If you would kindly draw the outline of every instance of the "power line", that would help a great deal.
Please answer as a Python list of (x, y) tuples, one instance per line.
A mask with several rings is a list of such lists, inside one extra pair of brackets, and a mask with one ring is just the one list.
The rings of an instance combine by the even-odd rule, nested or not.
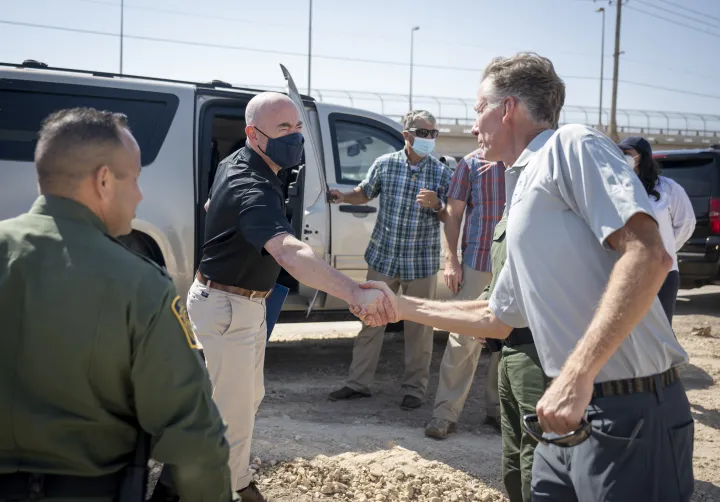
[(685, 5), (680, 6), (666, 0), (657, 0), (659, 1), (666, 4), (673, 6), (680, 7), (686, 10), (708, 18), (714, 19), (718, 21), (720, 21), (719, 17), (712, 16), (704, 12), (698, 11), (685, 6)]
[(675, 24), (681, 26), (700, 32), (719, 38), (720, 38), (720, 34), (711, 32), (697, 27), (682, 23), (678, 21), (674, 20), (655, 14), (627, 5), (627, 8), (643, 14)]
[[(706, 21), (702, 20), (697, 20), (696, 18), (688, 16), (684, 14), (679, 13), (666, 8), (649, 3), (643, 0), (635, 0), (636, 2), (656, 9), (662, 11), (669, 13), (673, 15), (681, 17), (697, 23), (705, 24), (713, 28), (720, 28), (720, 26), (716, 23), (710, 23)], [(681, 7), (675, 7), (676, 9), (680, 10), (684, 9)]]
[[(157, 37), (134, 35), (125, 35), (125, 38), (148, 41), (202, 47), (264, 53), (297, 57), (307, 57), (306, 53), (283, 51), (200, 42), (187, 41)], [(32, 23), (19, 22), (15, 21), (0, 20), (0, 24), (13, 25), (36, 28), (113, 37), (118, 37), (117, 33), (54, 26)], [(715, 96), (682, 89), (672, 88), (639, 82), (620, 80), (620, 83), (660, 90), (713, 99), (720, 99), (720, 96)], [(409, 66), (410, 63), (367, 59), (360, 59), (336, 56), (316, 55), (312, 57), (322, 59), (399, 66)], [(434, 65), (416, 65), (414, 66), (430, 69), (475, 72), (481, 73), (484, 69)], [(562, 79), (585, 80), (596, 81), (598, 77), (571, 75), (562, 75)], [(606, 81), (611, 80), (607, 77)]]
[[(307, 53), (262, 49), (240, 46), (202, 42), (187, 41), (167, 38), (136, 35), (125, 35), (125, 39), (131, 39), (203, 47), (263, 53), (301, 57), (307, 57)], [(118, 37), (118, 35), (114, 33), (46, 25), (42, 24), (0, 20), (1, 24), (15, 25), (45, 29)], [(317, 55), (313, 54), (313, 58), (331, 60), (344, 61), (395, 66), (409, 66), (408, 62), (404, 62), (358, 58), (351, 58), (343, 56)], [(422, 65), (416, 64), (417, 67), (429, 69), (473, 72), (480, 73), (484, 69), (451, 66), (429, 65)], [(567, 75), (562, 78), (569, 79), (595, 80), (595, 77)]]

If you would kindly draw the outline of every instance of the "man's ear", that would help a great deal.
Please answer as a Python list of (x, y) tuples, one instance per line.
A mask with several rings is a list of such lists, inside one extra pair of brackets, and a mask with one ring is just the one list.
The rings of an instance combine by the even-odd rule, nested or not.
[(404, 132), (402, 133), (405, 140), (408, 144), (412, 144), (412, 142), (410, 138), (410, 133), (406, 131), (402, 131)]
[(95, 189), (102, 199), (106, 198), (109, 192), (110, 188), (112, 173), (107, 165), (102, 165), (96, 170), (95, 175), (93, 180)]
[(503, 102), (503, 115), (502, 120), (504, 124), (509, 120), (510, 116), (514, 113), (517, 106), (517, 103), (515, 99), (511, 97), (506, 97)]

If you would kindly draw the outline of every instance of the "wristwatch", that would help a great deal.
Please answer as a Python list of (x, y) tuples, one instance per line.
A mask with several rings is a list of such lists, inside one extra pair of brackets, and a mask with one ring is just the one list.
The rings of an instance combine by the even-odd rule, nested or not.
[(441, 199), (440, 202), (440, 209), (433, 209), (433, 212), (438, 213), (444, 210), (445, 206), (445, 204)]

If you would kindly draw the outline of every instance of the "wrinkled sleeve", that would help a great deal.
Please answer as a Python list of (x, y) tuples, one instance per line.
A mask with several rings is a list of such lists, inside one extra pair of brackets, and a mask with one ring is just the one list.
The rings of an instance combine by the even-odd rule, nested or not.
[(471, 194), (470, 173), (470, 168), (465, 158), (463, 158), (458, 163), (449, 185), (448, 197), (464, 202), (469, 202)]
[(694, 209), (691, 201), (683, 187), (677, 183), (668, 179), (664, 179), (668, 186), (669, 194), (669, 205), (677, 252), (692, 235), (695, 229), (696, 223), (696, 219)]
[(140, 285), (133, 317), (133, 344), (131, 378), (137, 415), (140, 427), (153, 437), (152, 458), (169, 466), (181, 500), (208, 500), (231, 501), (230, 473), (228, 466), (228, 444), (224, 436), (225, 426), (213, 401), (211, 385), (206, 368), (197, 350), (198, 345), (187, 318), (184, 301), (177, 294), (172, 282), (165, 278), (152, 277)]
[(501, 271), (489, 300), (489, 307), (493, 313), (500, 321), (509, 326), (515, 328), (522, 328), (528, 326), (519, 301), (515, 291), (513, 278), (511, 270), (510, 257), (508, 261)]
[(370, 168), (365, 179), (361, 182), (359, 186), (367, 198), (371, 200), (377, 197), (381, 192), (381, 176), (384, 163), (380, 159), (376, 159)]
[(282, 207), (280, 196), (269, 189), (255, 187), (245, 191), (241, 194), (242, 200), (241, 209), (238, 216), (238, 227), (241, 234), (258, 252), (262, 253), (265, 245), (272, 238), (285, 233), (295, 235)]
[(626, 224), (631, 217), (639, 213), (643, 213), (655, 218), (647, 193), (638, 177), (627, 165), (616, 145), (610, 139), (587, 134), (568, 138), (559, 133), (555, 138), (556, 144), (552, 150), (553, 160), (553, 176), (561, 197), (574, 212), (583, 218), (601, 245), (609, 249), (607, 238)]

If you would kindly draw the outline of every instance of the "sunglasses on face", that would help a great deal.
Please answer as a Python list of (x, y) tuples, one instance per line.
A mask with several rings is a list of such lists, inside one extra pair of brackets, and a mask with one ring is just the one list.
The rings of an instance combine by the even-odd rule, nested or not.
[(564, 448), (568, 448), (576, 446), (584, 442), (590, 437), (592, 430), (591, 424), (583, 417), (579, 428), (574, 431), (564, 435), (552, 438), (547, 438), (543, 437), (543, 431), (540, 426), (537, 414), (531, 414), (529, 415), (524, 415), (522, 421), (523, 429), (534, 439), (539, 443), (546, 445), (552, 445)]
[(410, 128), (406, 131), (413, 133), (417, 137), (423, 138), (427, 138), (436, 139), (439, 134), (439, 130), (435, 129), (415, 128)]

